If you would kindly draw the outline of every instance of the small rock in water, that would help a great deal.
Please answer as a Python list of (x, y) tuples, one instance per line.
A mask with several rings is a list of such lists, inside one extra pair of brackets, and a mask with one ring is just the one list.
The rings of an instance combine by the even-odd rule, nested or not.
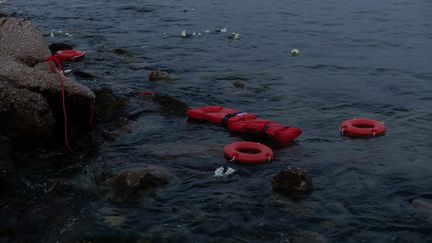
[(126, 217), (122, 216), (106, 216), (105, 219), (105, 223), (106, 223), (112, 226), (119, 226), (123, 224), (126, 220)]
[(411, 204), (416, 208), (418, 209), (427, 211), (432, 212), (432, 202), (428, 202), (427, 200), (419, 199), (420, 198), (416, 198), (411, 200)]
[(220, 167), (216, 169), (214, 175), (216, 177), (227, 176), (234, 173), (235, 171), (236, 170), (230, 167), (226, 168), (222, 167)]
[(294, 57), (299, 55), (300, 53), (301, 52), (297, 49), (293, 49), (292, 51), (291, 49), (291, 56)]
[(242, 89), (246, 87), (246, 85), (241, 81), (238, 80), (233, 83), (234, 87)]
[(281, 171), (272, 178), (272, 184), (273, 190), (281, 194), (290, 195), (298, 193), (308, 193), (312, 192), (313, 188), (312, 181), (311, 177), (308, 174), (306, 170), (299, 168), (293, 167), (289, 167), (285, 170)]
[(149, 75), (149, 79), (150, 81), (167, 80), (171, 80), (171, 78), (167, 72), (159, 70), (153, 70), (155, 71), (151, 71), (151, 73)]

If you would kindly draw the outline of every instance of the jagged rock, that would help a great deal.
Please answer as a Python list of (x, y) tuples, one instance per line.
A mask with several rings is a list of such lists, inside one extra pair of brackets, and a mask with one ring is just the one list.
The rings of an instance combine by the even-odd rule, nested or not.
[(141, 191), (145, 191), (153, 188), (165, 185), (174, 177), (169, 171), (164, 168), (152, 165), (147, 165), (143, 167), (129, 169), (112, 176), (106, 180), (105, 180), (104, 184), (110, 188), (109, 197), (112, 201), (119, 202), (123, 202), (131, 200)]
[(308, 174), (306, 170), (299, 168), (293, 167), (289, 167), (285, 170), (281, 171), (272, 178), (272, 184), (273, 190), (279, 193), (287, 195), (292, 195), (298, 193), (308, 193), (312, 192), (313, 188), (312, 180)]
[(104, 87), (94, 92), (96, 95), (95, 105), (96, 117), (99, 122), (105, 122), (110, 121), (113, 119), (127, 106), (128, 102), (126, 98), (114, 94), (112, 90), (106, 87)]
[(48, 47), (40, 31), (27, 20), (9, 17), (2, 17), (0, 20), (0, 56), (9, 56), (16, 60), (25, 64), (28, 66), (32, 66), (39, 62), (50, 55)]
[(46, 100), (41, 94), (24, 89), (19, 89), (9, 85), (5, 85), (0, 82), (0, 132), (10, 138), (15, 143), (39, 142), (51, 138), (55, 121), (54, 117)]
[(171, 78), (167, 72), (159, 70), (153, 70), (155, 71), (151, 71), (151, 73), (149, 75), (149, 79), (150, 81), (167, 80), (171, 80)]
[(159, 93), (155, 93), (152, 97), (152, 99), (158, 102), (162, 109), (162, 111), (178, 115), (185, 115), (187, 110), (189, 109), (189, 106), (185, 103), (181, 101), (166, 94)]

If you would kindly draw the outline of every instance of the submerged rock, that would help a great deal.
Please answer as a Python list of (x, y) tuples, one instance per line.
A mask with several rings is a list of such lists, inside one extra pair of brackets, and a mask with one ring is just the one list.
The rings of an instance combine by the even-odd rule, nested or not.
[(153, 100), (157, 101), (162, 108), (163, 111), (173, 114), (180, 115), (185, 115), (187, 110), (189, 109), (189, 107), (186, 103), (166, 94), (159, 93), (155, 93), (152, 97)]
[(46, 43), (40, 31), (27, 20), (9, 17), (2, 17), (0, 20), (0, 56), (8, 56), (29, 66), (32, 66), (49, 56), (50, 52)]
[(10, 138), (15, 143), (19, 143), (40, 142), (51, 138), (53, 131), (55, 121), (54, 116), (45, 98), (41, 94), (24, 89), (19, 89), (9, 85), (5, 85), (0, 82), (0, 132)]
[(320, 234), (313, 232), (309, 231), (305, 231), (301, 230), (302, 231), (297, 231), (290, 235), (289, 242), (294, 243), (327, 243), (328, 241), (328, 239), (324, 236)]
[(414, 198), (416, 199), (413, 199), (409, 202), (417, 209), (418, 209), (430, 212), (432, 213), (432, 202), (430, 201), (418, 198)]
[(107, 122), (112, 120), (127, 106), (128, 102), (126, 98), (120, 96), (115, 94), (112, 90), (106, 87), (100, 89), (95, 91), (96, 96), (95, 103), (95, 113), (97, 121), (102, 122)]
[(171, 78), (167, 72), (159, 70), (153, 70), (155, 71), (151, 71), (151, 73), (149, 75), (149, 79), (150, 81), (167, 80), (171, 80)]
[(286, 195), (292, 195), (298, 193), (308, 193), (312, 192), (313, 188), (312, 181), (311, 177), (308, 174), (306, 170), (299, 168), (293, 167), (289, 167), (285, 170), (281, 171), (274, 176), (272, 180), (272, 184), (273, 190), (279, 193)]
[(147, 165), (140, 168), (129, 169), (112, 176), (106, 180), (105, 180), (104, 184), (108, 186), (110, 191), (108, 197), (109, 195), (110, 200), (117, 202), (123, 202), (132, 200), (139, 192), (148, 190), (157, 187), (166, 185), (174, 177), (169, 171), (164, 168), (156, 166), (151, 165)]

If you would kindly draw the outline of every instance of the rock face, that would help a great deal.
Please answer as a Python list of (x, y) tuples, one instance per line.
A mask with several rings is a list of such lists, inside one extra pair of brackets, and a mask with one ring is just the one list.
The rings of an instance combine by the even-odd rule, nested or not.
[(306, 170), (299, 168), (293, 167), (289, 167), (285, 170), (281, 171), (273, 177), (272, 184), (273, 190), (279, 193), (286, 195), (292, 195), (300, 193), (310, 193), (313, 189), (312, 180), (308, 174)]
[(44, 138), (50, 138), (52, 134), (55, 121), (54, 117), (46, 100), (41, 94), (24, 89), (18, 89), (11, 86), (7, 86), (0, 83), (0, 133), (7, 136), (16, 143), (25, 143), (43, 139)]
[(99, 122), (107, 122), (113, 119), (126, 107), (128, 103), (127, 99), (117, 95), (115, 95), (111, 89), (104, 87), (94, 92), (96, 95), (95, 105), (96, 109), (96, 117)]
[(29, 21), (16, 18), (0, 17), (0, 56), (9, 56), (13, 58), (17, 61), (21, 62), (29, 66), (32, 66), (39, 62), (50, 55), (49, 49), (40, 32)]
[(104, 184), (108, 186), (110, 191), (109, 196), (110, 200), (117, 202), (123, 202), (131, 200), (141, 191), (145, 191), (153, 188), (165, 185), (174, 177), (170, 172), (163, 168), (151, 165), (147, 165), (140, 168), (131, 169), (124, 171), (112, 176), (106, 180), (105, 180)]
[[(61, 102), (61, 91), (57, 73), (49, 72), (48, 63), (41, 63), (51, 54), (41, 34), (29, 21), (10, 17), (0, 17), (0, 24), (0, 133), (10, 138), (15, 145), (24, 142), (41, 142), (51, 139), (55, 125), (60, 129), (63, 124), (63, 114)], [(62, 75), (61, 79), (64, 83), (66, 109), (68, 113), (68, 119), (70, 127), (88, 126), (88, 119), (91, 105), (95, 98), (94, 93), (88, 88)]]
[(149, 75), (149, 80), (152, 81), (167, 80), (171, 80), (171, 78), (167, 72), (159, 70), (153, 70)]

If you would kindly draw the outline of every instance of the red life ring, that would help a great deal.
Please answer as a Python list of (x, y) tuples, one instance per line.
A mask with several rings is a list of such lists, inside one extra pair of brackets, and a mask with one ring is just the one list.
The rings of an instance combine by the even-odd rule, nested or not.
[(355, 118), (357, 119), (348, 120), (341, 123), (340, 128), (341, 134), (345, 136), (356, 137), (372, 137), (382, 135), (384, 135), (386, 130), (384, 123), (375, 120), (364, 118)]
[(268, 147), (262, 144), (251, 142), (235, 142), (226, 146), (225, 146), (224, 150), (225, 158), (231, 161), (236, 161), (240, 163), (249, 164), (259, 164), (263, 163), (268, 162), (273, 158), (273, 151)]

